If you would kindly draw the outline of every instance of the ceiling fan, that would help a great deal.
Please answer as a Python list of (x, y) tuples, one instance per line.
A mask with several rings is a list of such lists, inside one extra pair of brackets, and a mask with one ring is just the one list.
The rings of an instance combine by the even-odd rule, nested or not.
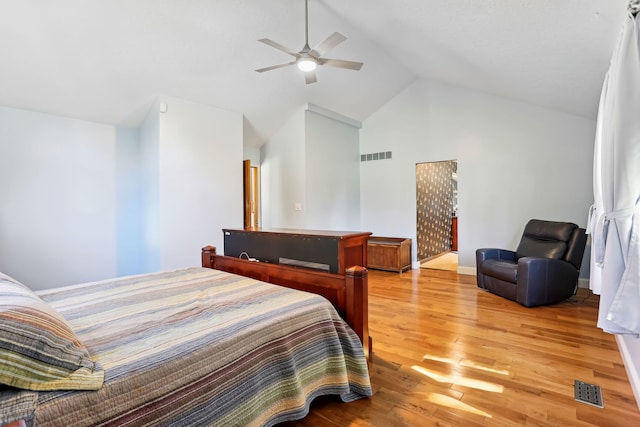
[(352, 70), (360, 70), (363, 64), (362, 62), (358, 62), (336, 59), (323, 58), (322, 55), (339, 44), (346, 40), (346, 37), (338, 32), (332, 34), (314, 48), (310, 48), (308, 42), (308, 0), (305, 0), (305, 44), (301, 51), (295, 52), (288, 48), (270, 39), (265, 38), (257, 40), (286, 53), (294, 57), (293, 61), (286, 63), (271, 66), (255, 70), (260, 73), (296, 64), (300, 70), (304, 72), (306, 84), (316, 83), (317, 81), (315, 70), (318, 65), (325, 65)]

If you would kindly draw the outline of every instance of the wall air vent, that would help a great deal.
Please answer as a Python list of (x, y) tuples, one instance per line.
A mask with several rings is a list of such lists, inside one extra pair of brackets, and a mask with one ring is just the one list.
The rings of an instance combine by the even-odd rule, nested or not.
[(373, 153), (361, 154), (361, 162), (378, 160), (382, 160), (391, 159), (392, 157), (392, 153), (391, 151), (387, 151), (385, 152), (379, 152)]

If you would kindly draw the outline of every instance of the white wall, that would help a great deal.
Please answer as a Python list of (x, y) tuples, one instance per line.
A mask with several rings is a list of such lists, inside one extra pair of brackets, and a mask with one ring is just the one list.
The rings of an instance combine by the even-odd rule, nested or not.
[[(262, 227), (304, 228), (304, 213), (306, 208), (305, 189), (306, 184), (305, 161), (305, 109), (300, 109), (287, 122), (262, 148), (261, 177)], [(294, 206), (299, 202), (302, 210), (296, 211)]]
[(118, 130), (111, 126), (16, 109), (0, 107), (0, 214), (0, 271), (13, 276), (34, 289), (41, 289), (115, 276), (117, 271), (116, 243), (117, 235), (116, 216), (117, 202), (115, 173), (117, 160)]
[(160, 190), (160, 123), (159, 102), (154, 102), (139, 130), (139, 152), (138, 163), (139, 173), (138, 177), (141, 190), (141, 208), (139, 214), (141, 218), (141, 232), (139, 244), (142, 255), (138, 273), (153, 272), (160, 270), (160, 198), (159, 194)]
[(261, 149), (256, 147), (251, 147), (243, 146), (243, 160), (250, 160), (252, 166), (259, 166), (261, 162)]
[(306, 141), (305, 163), (306, 167), (306, 223), (308, 228), (324, 230), (359, 230), (360, 180), (359, 127), (308, 110), (305, 115)]
[(414, 263), (416, 259), (416, 206), (415, 163), (446, 160), (458, 160), (459, 233), (459, 272), (473, 274), (475, 270), (475, 249), (481, 247), (515, 248), (527, 219), (532, 218), (572, 221), (585, 227), (588, 208), (592, 202), (592, 156), (595, 121), (481, 93), (420, 79), (364, 121), (361, 133), (361, 153), (393, 150), (392, 160), (365, 162), (361, 163), (361, 228), (382, 235), (412, 238)]
[(141, 159), (140, 146), (140, 133), (138, 129), (116, 128), (116, 213), (117, 235), (116, 255), (118, 276), (134, 274), (144, 271), (143, 266), (144, 261), (142, 244), (144, 233), (144, 223), (142, 213), (143, 205), (140, 166)]
[(210, 244), (223, 247), (222, 227), (242, 227), (242, 114), (166, 97), (161, 100), (170, 107), (166, 114), (159, 113), (160, 101), (153, 106), (139, 130), (123, 128), (4, 107), (0, 108), (0, 271), (13, 276), (34, 289), (42, 289), (118, 276), (200, 264), (200, 247)]
[(359, 123), (318, 106), (310, 104), (295, 113), (290, 119), (262, 148), (261, 176), (262, 216), (262, 227), (345, 230), (359, 230)]
[(167, 113), (160, 113), (159, 196), (160, 269), (164, 270), (201, 264), (199, 249), (209, 244), (223, 249), (222, 228), (228, 227), (235, 228), (243, 226), (243, 190), (242, 183), (243, 137), (242, 133), (243, 119), (241, 114), (201, 104), (162, 96), (159, 101), (167, 106)]

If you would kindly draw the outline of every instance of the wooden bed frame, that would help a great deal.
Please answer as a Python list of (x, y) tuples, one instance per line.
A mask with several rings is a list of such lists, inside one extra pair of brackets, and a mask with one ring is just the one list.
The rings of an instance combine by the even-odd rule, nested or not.
[(314, 293), (327, 298), (356, 333), (362, 342), (367, 359), (371, 361), (372, 351), (372, 340), (369, 335), (368, 324), (368, 273), (366, 268), (359, 266), (350, 267), (346, 269), (345, 275), (336, 274), (305, 268), (251, 261), (233, 257), (217, 255), (215, 246), (207, 246), (202, 249), (202, 266), (228, 272), (295, 289)]

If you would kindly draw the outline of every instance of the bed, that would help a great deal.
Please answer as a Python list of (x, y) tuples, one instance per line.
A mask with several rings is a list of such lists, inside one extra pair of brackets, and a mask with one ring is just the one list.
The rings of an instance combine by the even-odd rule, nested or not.
[[(362, 308), (355, 308), (366, 296), (366, 270), (355, 268), (345, 277), (319, 277), (302, 269), (291, 271), (271, 265), (271, 273), (253, 271), (254, 265), (235, 264), (208, 247), (202, 251), (203, 266), (94, 282), (35, 293), (8, 276), (0, 276), (0, 425), (23, 419), (27, 426), (178, 425), (262, 426), (305, 417), (314, 398), (323, 395), (336, 395), (345, 403), (371, 395), (367, 358), (370, 343)], [(232, 270), (250, 276), (265, 277), (290, 287), (279, 286), (224, 270)], [(291, 288), (306, 288), (328, 294), (329, 298)], [(21, 360), (37, 352), (37, 362)], [(357, 334), (342, 316), (354, 323)]]

